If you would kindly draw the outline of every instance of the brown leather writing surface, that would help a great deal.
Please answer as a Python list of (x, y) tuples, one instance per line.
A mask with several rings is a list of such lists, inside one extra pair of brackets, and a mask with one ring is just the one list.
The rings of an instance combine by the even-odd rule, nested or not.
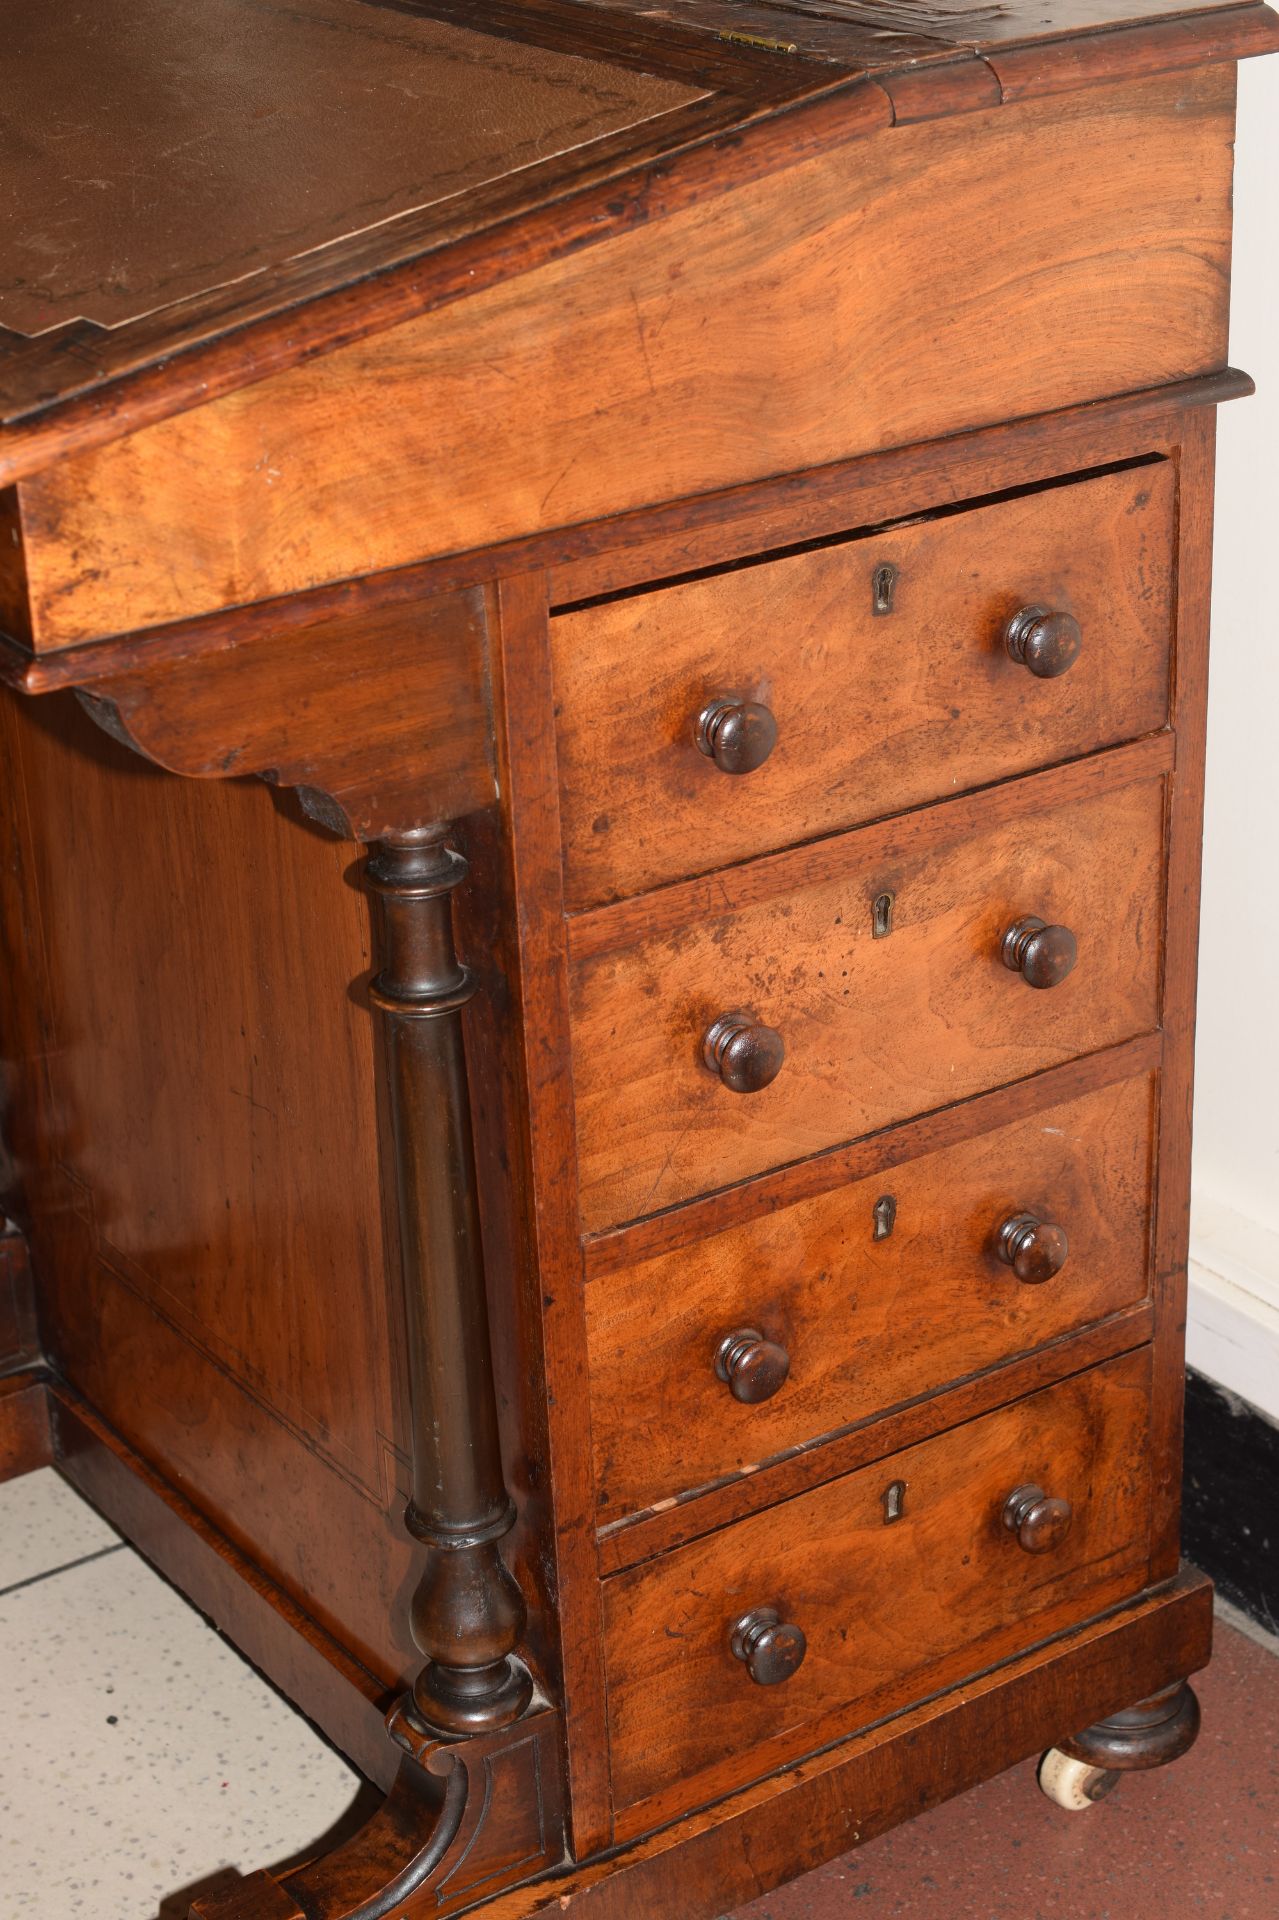
[(653, 117), (697, 98), (701, 90), (578, 56), (494, 39), (445, 22), (349, 0), (306, 0), (292, 7), (261, 0), (114, 0), (75, 10), (0, 0), (6, 99), (0, 158), (6, 188), (0, 220), (0, 325), (30, 335), (81, 318), (113, 327)]

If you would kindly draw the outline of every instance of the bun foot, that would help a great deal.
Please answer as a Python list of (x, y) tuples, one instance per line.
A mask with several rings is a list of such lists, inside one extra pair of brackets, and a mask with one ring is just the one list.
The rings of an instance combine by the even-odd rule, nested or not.
[(1059, 1806), (1074, 1811), (1084, 1810), (1114, 1789), (1123, 1773), (1164, 1766), (1184, 1754), (1194, 1743), (1200, 1728), (1200, 1707), (1192, 1688), (1183, 1680), (1131, 1708), (1116, 1713), (1065, 1741), (1045, 1755), (1039, 1770), (1040, 1789)]

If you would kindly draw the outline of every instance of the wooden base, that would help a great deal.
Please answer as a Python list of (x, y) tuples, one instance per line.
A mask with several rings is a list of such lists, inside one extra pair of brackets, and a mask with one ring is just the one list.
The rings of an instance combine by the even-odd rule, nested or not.
[(389, 1739), (376, 1704), (377, 1685), (59, 1384), (31, 1373), (0, 1383), (0, 1447), (25, 1434), (16, 1456), (31, 1467), (54, 1459), (71, 1482), (89, 1498), (390, 1792), (372, 1822), (347, 1846), (281, 1881), (257, 1872), (199, 1909), (199, 1920), (361, 1920), (393, 1912), (398, 1920), (480, 1907), (491, 1920), (517, 1920), (590, 1908), (589, 1920), (709, 1920), (1050, 1746), (1114, 1771), (1162, 1764), (1190, 1746), (1198, 1727), (1198, 1706), (1183, 1678), (1207, 1664), (1212, 1644), (1212, 1585), (1193, 1569), (1069, 1634), (807, 1759), (609, 1856), (557, 1869), (562, 1828), (558, 1712), (542, 1707), (500, 1734), (453, 1745), (418, 1736), (393, 1712)]
[(48, 1419), (47, 1372), (39, 1353), (33, 1281), (25, 1236), (0, 1213), (0, 1482), (51, 1463), (52, 1443)]
[[(805, 1761), (709, 1810), (691, 1816), (615, 1857), (509, 1895), (485, 1908), (486, 1920), (520, 1920), (544, 1912), (601, 1920), (708, 1920), (877, 1835), (1056, 1743), (1085, 1700), (1131, 1701), (1205, 1665), (1211, 1653), (1212, 1583), (1186, 1567), (1173, 1581), (1067, 1636)], [(1118, 1710), (1102, 1706), (1093, 1719)]]
[(563, 1853), (563, 1803), (559, 1752), (563, 1733), (558, 1710), (538, 1705), (516, 1725), (452, 1743), (434, 1738), (414, 1723), (411, 1705), (400, 1704), (388, 1716), (388, 1735), (401, 1756), (398, 1774), (385, 1803), (362, 1830), (337, 1851), (280, 1877), (260, 1872), (195, 1903), (190, 1920), (413, 1920), (421, 1914), (444, 1915), (472, 1909), (505, 1887), (526, 1880), (561, 1860)]
[[(473, 1879), (467, 1892), (451, 1898), (434, 1851), (438, 1826), (448, 1811), (424, 1800), (418, 1844), (433, 1870), (419, 1891), (389, 1897), (371, 1896), (367, 1878), (397, 1804), (401, 1815), (410, 1783), (402, 1781), (370, 1828), (340, 1853), (283, 1882), (258, 1874), (197, 1910), (196, 1920), (367, 1920), (391, 1912), (400, 1920), (480, 1906), (487, 1920), (530, 1920), (533, 1915), (589, 1912), (589, 1920), (708, 1920), (1061, 1740), (1061, 1725), (1091, 1714), (1123, 1721), (1126, 1711), (1105, 1705), (1144, 1692), (1193, 1696), (1169, 1675), (1199, 1669), (1209, 1658), (1212, 1628), (1212, 1584), (1187, 1568), (1174, 1581), (1027, 1656), (845, 1741), (614, 1855), (552, 1874), (485, 1900)], [(506, 1817), (521, 1832), (534, 1811), (528, 1798)], [(508, 1751), (517, 1727), (485, 1744)], [(362, 1901), (351, 1903), (352, 1868), (358, 1868)], [(507, 1862), (498, 1877), (514, 1878), (520, 1870)]]

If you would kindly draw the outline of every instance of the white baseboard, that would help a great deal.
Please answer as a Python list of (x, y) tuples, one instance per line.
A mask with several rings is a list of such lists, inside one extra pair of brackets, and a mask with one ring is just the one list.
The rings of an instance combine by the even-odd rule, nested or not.
[(1279, 1422), (1279, 1235), (1202, 1192), (1196, 1191), (1192, 1211), (1186, 1360), (1190, 1366)]

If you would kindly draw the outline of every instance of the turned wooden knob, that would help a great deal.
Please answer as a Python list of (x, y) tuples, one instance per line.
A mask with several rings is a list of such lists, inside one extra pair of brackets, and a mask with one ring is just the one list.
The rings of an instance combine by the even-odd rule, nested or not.
[(694, 727), (694, 737), (699, 750), (713, 760), (721, 771), (734, 775), (748, 774), (763, 765), (772, 752), (777, 740), (777, 722), (767, 705), (724, 694), (708, 702), (697, 716)]
[(1039, 989), (1056, 987), (1071, 973), (1077, 961), (1077, 945), (1074, 934), (1065, 926), (1049, 925), (1036, 916), (1026, 916), (1015, 922), (1004, 934), (1001, 949), (1004, 964), (1011, 970), (1020, 973), (1029, 986)]
[(798, 1626), (783, 1622), (776, 1608), (760, 1607), (740, 1618), (731, 1629), (731, 1648), (735, 1657), (746, 1665), (752, 1679), (761, 1686), (777, 1685), (789, 1679), (803, 1662), (807, 1649), (806, 1637)]
[(1028, 1284), (1040, 1284), (1052, 1278), (1061, 1271), (1068, 1257), (1069, 1245), (1065, 1231), (1057, 1225), (1040, 1221), (1033, 1213), (1025, 1212), (1008, 1217), (1000, 1226), (997, 1237), (997, 1250), (1001, 1259), (1011, 1266), (1018, 1279)]
[(720, 1077), (726, 1087), (737, 1093), (753, 1093), (763, 1090), (776, 1078), (785, 1058), (784, 1042), (780, 1033), (745, 1013), (722, 1014), (708, 1029), (703, 1037), (703, 1057), (707, 1066)]
[(759, 1404), (772, 1398), (786, 1382), (790, 1368), (790, 1358), (785, 1348), (767, 1340), (757, 1329), (745, 1328), (729, 1333), (718, 1346), (715, 1359), (715, 1370), (719, 1379), (728, 1385), (735, 1399), (744, 1404)]
[(1028, 1553), (1043, 1553), (1057, 1548), (1069, 1532), (1073, 1516), (1070, 1503), (1064, 1499), (1048, 1497), (1039, 1485), (1024, 1485), (1010, 1494), (1003, 1508), (1004, 1526), (1015, 1534), (1019, 1545)]
[(1066, 674), (1078, 657), (1083, 642), (1080, 624), (1071, 614), (1035, 606), (1020, 610), (1008, 624), (1005, 635), (1008, 654), (1038, 678), (1054, 678)]

